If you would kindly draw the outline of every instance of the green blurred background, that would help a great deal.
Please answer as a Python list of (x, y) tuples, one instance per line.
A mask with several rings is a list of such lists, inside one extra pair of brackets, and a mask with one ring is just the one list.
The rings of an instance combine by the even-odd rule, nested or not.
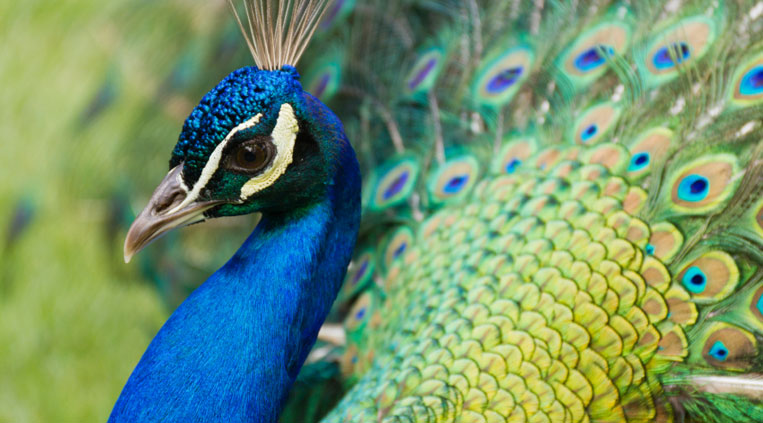
[(83, 0), (61, 2), (41, 1), (0, 2), (0, 282), (0, 422), (104, 422), (122, 387), (153, 335), (178, 303), (211, 272), (224, 263), (256, 223), (253, 217), (209, 222), (174, 232), (146, 249), (128, 265), (123, 263), (121, 246), (127, 227), (168, 169), (169, 156), (186, 115), (204, 93), (231, 70), (252, 62), (224, 0), (109, 1)]

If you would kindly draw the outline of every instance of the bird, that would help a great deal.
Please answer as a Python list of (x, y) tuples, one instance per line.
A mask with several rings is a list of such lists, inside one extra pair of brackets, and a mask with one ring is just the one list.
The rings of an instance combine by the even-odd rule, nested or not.
[[(198, 103), (184, 124), (170, 161), (171, 168), (126, 234), (125, 261), (139, 249), (169, 229), (216, 216), (229, 216), (260, 212), (262, 217), (256, 228), (232, 258), (177, 308), (154, 338), (128, 380), (109, 417), (109, 422), (164, 421), (275, 421), (340, 287), (357, 238), (360, 214), (360, 175), (357, 159), (338, 119), (324, 104), (302, 90), (294, 64), (319, 21), (325, 2), (297, 1), (289, 8), (291, 25), (265, 25), (282, 9), (255, 2), (247, 13), (261, 29), (272, 31), (264, 38), (249, 38), (259, 66), (244, 67), (229, 74)], [(272, 52), (258, 55), (266, 41)], [(284, 38), (289, 44), (277, 44)]]
[(233, 71), (204, 97), (184, 122), (167, 174), (127, 234), (125, 258), (171, 228), (212, 218), (259, 212), (263, 219), (235, 255), (174, 312), (147, 349), (118, 399), (109, 421), (276, 421), (290, 389), (331, 308), (344, 315), (345, 345), (340, 364), (349, 389), (323, 422), (763, 422), (763, 174), (763, 5), (750, 1), (532, 1), (496, 0), (302, 1), (244, 1), (244, 20), (231, 1), (233, 12), (257, 65)]

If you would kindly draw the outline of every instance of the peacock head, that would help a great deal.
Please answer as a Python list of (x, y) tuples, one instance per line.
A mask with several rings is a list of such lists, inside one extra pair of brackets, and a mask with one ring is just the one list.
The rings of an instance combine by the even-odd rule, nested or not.
[(153, 240), (171, 229), (215, 217), (246, 214), (255, 212), (280, 213), (301, 208), (324, 196), (330, 182), (331, 162), (337, 156), (338, 138), (344, 139), (340, 124), (334, 115), (316, 99), (304, 92), (299, 82), (299, 75), (293, 66), (284, 66), (278, 70), (261, 70), (255, 67), (247, 67), (234, 71), (203, 97), (186, 120), (170, 161), (170, 171), (155, 190), (147, 206), (138, 216), (128, 232), (125, 243), (125, 261)]

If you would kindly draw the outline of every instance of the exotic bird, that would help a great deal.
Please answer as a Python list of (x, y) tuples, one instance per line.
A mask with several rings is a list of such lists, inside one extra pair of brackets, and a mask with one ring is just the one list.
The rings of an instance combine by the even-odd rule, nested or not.
[[(763, 125), (763, 4), (746, 1), (573, 1), (543, 2), (455, 0), (337, 1), (244, 1), (246, 24), (232, 8), (257, 65), (234, 71), (203, 97), (183, 125), (167, 174), (127, 234), (126, 259), (167, 230), (211, 218), (259, 212), (263, 218), (235, 255), (177, 308), (145, 352), (116, 403), (110, 421), (274, 421), (336, 298), (335, 312), (344, 312), (346, 337), (342, 367), (351, 388), (325, 422), (694, 422), (763, 421)], [(305, 77), (294, 68), (305, 50)]]

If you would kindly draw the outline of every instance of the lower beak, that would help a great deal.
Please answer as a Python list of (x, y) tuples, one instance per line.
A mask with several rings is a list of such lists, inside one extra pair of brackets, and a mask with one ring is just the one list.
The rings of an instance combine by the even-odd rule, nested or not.
[(170, 171), (155, 190), (148, 204), (135, 220), (128, 231), (125, 241), (124, 250), (124, 257), (126, 264), (139, 251), (151, 242), (170, 230), (176, 228), (205, 220), (204, 211), (222, 203), (221, 201), (187, 201), (188, 192), (181, 180), (180, 173), (182, 169), (182, 163)]

